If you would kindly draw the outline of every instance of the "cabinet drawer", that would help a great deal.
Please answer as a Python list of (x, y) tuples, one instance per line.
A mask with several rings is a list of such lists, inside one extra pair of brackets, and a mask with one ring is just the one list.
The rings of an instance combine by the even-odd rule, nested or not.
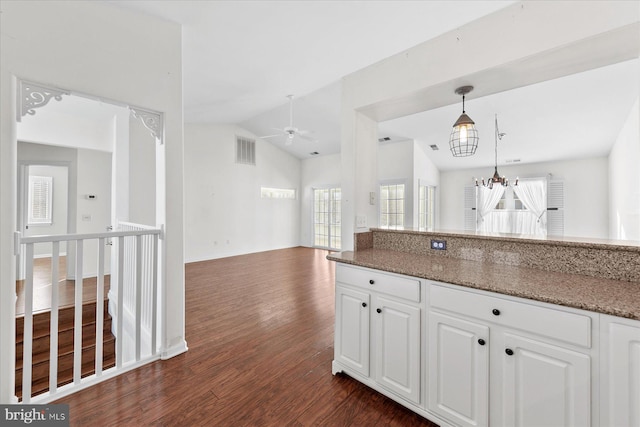
[(430, 290), (430, 307), (442, 309), (502, 325), (506, 327), (518, 329), (587, 348), (591, 348), (591, 332), (592, 322), (589, 316), (533, 305), (536, 303), (522, 303), (491, 296), (435, 285), (431, 285)]
[(412, 278), (379, 272), (373, 270), (354, 267), (338, 264), (336, 267), (336, 281), (345, 284), (369, 290), (383, 293), (411, 301), (420, 302), (420, 281)]

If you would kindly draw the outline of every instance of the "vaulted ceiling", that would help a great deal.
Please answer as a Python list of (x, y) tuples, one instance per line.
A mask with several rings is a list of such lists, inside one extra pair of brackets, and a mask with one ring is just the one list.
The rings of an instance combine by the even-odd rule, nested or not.
[[(287, 146), (285, 137), (270, 138), (264, 143), (272, 143), (300, 158), (309, 158), (312, 152), (329, 155), (340, 151), (340, 78), (355, 71), (514, 3), (509, 1), (121, 1), (105, 0), (111, 4), (178, 23), (183, 27), (184, 85), (185, 122), (190, 123), (237, 123), (259, 136), (275, 134), (274, 128), (289, 126), (289, 108), (286, 95), (294, 93), (294, 126), (311, 131), (317, 142), (298, 140)], [(396, 140), (416, 139), (441, 170), (492, 164), (494, 155), (494, 114), (498, 114), (501, 131), (508, 133), (499, 145), (501, 161), (518, 159), (524, 163), (559, 158), (605, 155), (638, 94), (638, 59), (526, 87), (479, 98), (468, 95), (467, 112), (477, 123), (483, 147), (474, 158), (461, 162), (450, 155), (447, 142), (451, 126), (460, 113), (461, 105), (451, 105), (381, 123), (380, 134)], [(440, 151), (430, 151), (433, 144), (439, 145)]]

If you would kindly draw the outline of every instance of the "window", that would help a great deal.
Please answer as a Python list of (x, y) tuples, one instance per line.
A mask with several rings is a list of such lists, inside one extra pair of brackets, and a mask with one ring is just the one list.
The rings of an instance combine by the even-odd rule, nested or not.
[(250, 139), (244, 137), (236, 136), (236, 163), (243, 164), (252, 165), (256, 165), (255, 158), (255, 140)]
[(43, 224), (52, 224), (52, 197), (53, 187), (52, 183), (53, 179), (51, 176), (29, 176), (28, 207), (28, 225)]
[(420, 185), (419, 190), (419, 229), (422, 230), (433, 231), (435, 227), (435, 193), (436, 187), (424, 185)]
[(296, 199), (296, 190), (294, 189), (272, 188), (266, 187), (261, 187), (261, 198), (288, 199)]
[(496, 205), (495, 210), (526, 210), (526, 208), (512, 187), (506, 187), (504, 192), (500, 200)]
[(404, 228), (405, 202), (405, 184), (385, 184), (380, 186), (380, 219), (379, 223), (381, 228), (401, 229)]
[(341, 188), (326, 188), (324, 189), (314, 189), (314, 246), (339, 250), (341, 247)]

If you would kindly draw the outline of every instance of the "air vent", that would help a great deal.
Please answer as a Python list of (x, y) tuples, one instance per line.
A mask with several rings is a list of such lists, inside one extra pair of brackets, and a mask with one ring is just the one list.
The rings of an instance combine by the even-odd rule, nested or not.
[(251, 165), (255, 165), (255, 140), (243, 137), (236, 136), (236, 163), (243, 164)]
[(430, 148), (434, 151), (438, 151), (439, 149), (439, 148), (436, 144), (432, 144), (431, 146), (430, 144)]
[(521, 159), (508, 159), (507, 158), (506, 163), (517, 163), (521, 161)]
[(391, 138), (389, 137), (383, 137), (378, 139), (379, 142), (386, 142), (391, 141)]
[(315, 156), (315, 155), (319, 155), (319, 152), (315, 151), (313, 152), (311, 152), (310, 155)]

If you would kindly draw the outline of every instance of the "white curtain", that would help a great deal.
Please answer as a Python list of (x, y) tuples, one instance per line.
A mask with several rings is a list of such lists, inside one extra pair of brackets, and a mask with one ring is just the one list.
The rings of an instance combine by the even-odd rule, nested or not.
[(520, 181), (517, 186), (512, 187), (516, 194), (528, 211), (532, 213), (535, 218), (535, 222), (526, 226), (529, 230), (529, 234), (546, 234), (546, 216), (547, 204), (546, 181), (542, 180), (532, 180), (530, 181)]
[(492, 189), (482, 186), (478, 186), (479, 191), (478, 210), (479, 222), (478, 227), (479, 231), (488, 232), (492, 232), (489, 223), (486, 219), (487, 215), (494, 210), (504, 193), (505, 189), (502, 185), (495, 185)]

